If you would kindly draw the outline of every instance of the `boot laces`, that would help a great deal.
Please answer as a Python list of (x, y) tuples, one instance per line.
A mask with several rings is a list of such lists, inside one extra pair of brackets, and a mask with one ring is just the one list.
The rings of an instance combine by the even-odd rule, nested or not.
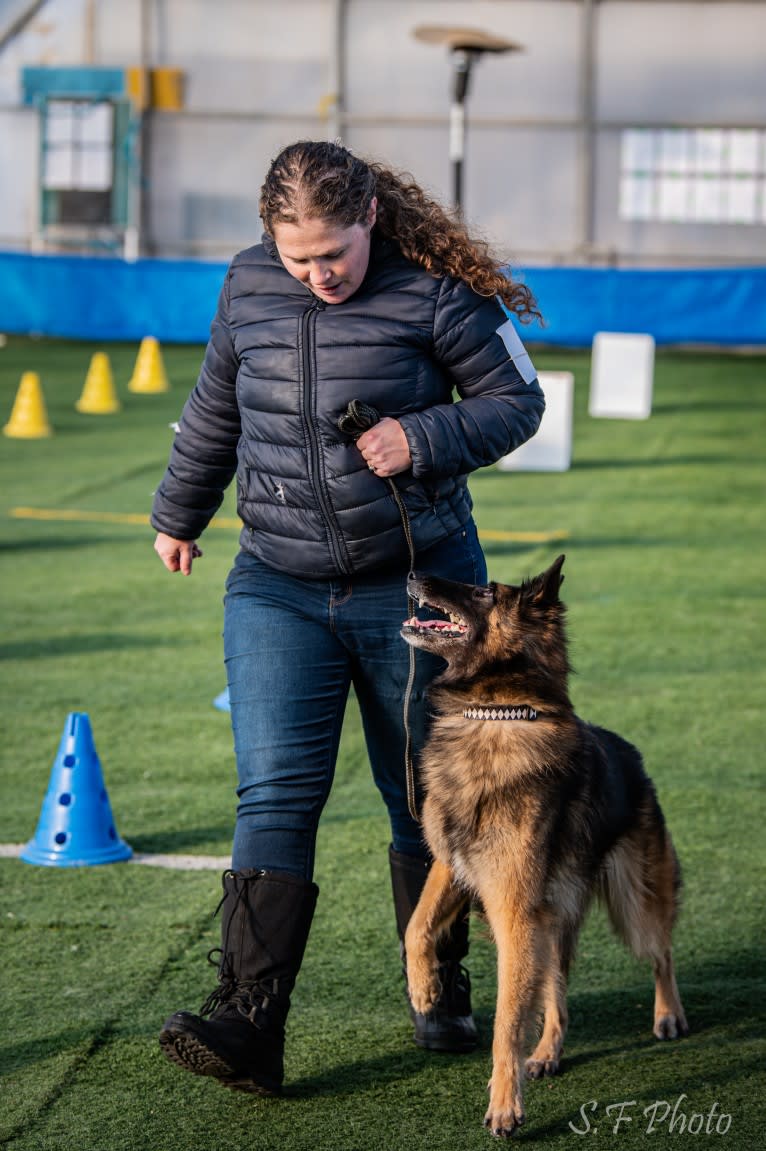
[(276, 1001), (278, 990), (278, 981), (237, 981), (230, 960), (219, 947), (208, 952), (208, 961), (218, 968), (219, 983), (200, 1007), (199, 1015), (213, 1017), (230, 1014), (234, 1009), (257, 1028), (262, 1029), (267, 1026), (269, 1006)]
[(208, 952), (207, 959), (210, 964), (217, 967), (218, 984), (200, 1007), (199, 1012), (201, 1016), (210, 1015), (223, 1005), (229, 1003), (236, 990), (237, 984), (229, 959), (219, 947)]

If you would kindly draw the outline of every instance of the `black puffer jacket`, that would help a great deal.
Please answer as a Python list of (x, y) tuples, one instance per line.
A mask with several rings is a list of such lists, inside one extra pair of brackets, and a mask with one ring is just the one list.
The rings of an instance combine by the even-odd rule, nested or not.
[[(370, 472), (351, 438), (338, 430), (338, 419), (354, 398), (401, 422), (409, 444), (413, 468), (394, 478), (408, 509), (417, 550), (434, 544), (466, 523), (472, 509), (465, 474), (494, 462), (535, 434), (545, 403), (528, 358), (499, 304), (451, 278), (435, 278), (403, 257), (396, 246), (373, 235), (369, 267), (360, 289), (344, 303), (326, 306), (284, 269), (270, 241), (237, 255), (227, 273), (199, 379), (184, 408), (167, 470), (156, 494), (152, 514), (153, 528), (179, 539), (197, 539), (214, 515), (236, 470), (238, 485), (238, 510), (243, 522), (241, 546), (280, 571), (324, 579), (408, 562), (399, 512), (387, 482)], [(453, 387), (462, 399), (452, 403)]]

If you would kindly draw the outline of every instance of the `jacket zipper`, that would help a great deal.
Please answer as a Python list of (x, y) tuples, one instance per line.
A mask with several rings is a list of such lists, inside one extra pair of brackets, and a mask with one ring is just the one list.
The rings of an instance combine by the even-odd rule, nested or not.
[(303, 314), (301, 320), (302, 343), (303, 394), (304, 423), (307, 431), (310, 453), (310, 475), (314, 481), (314, 486), (328, 531), (328, 538), (334, 561), (342, 574), (350, 574), (350, 568), (345, 559), (341, 536), (324, 482), (321, 452), (318, 433), (314, 420), (314, 397), (311, 352), (315, 336), (316, 315), (321, 306), (321, 302), (315, 301)]

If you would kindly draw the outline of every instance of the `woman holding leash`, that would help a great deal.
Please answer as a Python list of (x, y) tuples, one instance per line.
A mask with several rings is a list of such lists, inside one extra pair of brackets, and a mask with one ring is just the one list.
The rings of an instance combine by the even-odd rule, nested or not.
[[(405, 581), (415, 555), (420, 569), (473, 584), (486, 581), (486, 570), (472, 517), (466, 474), (497, 460), (535, 434), (545, 404), (534, 370), (509, 317), (538, 314), (529, 290), (505, 276), (492, 256), (411, 179), (355, 156), (337, 143), (302, 141), (284, 149), (271, 165), (260, 195), (263, 242), (235, 257), (226, 275), (199, 379), (183, 410), (167, 470), (154, 500), (155, 549), (168, 570), (188, 575), (202, 553), (196, 542), (220, 505), (225, 489), (236, 473), (242, 544), (225, 588), (224, 645), (239, 784), (231, 870), (223, 875), (222, 940), (217, 987), (198, 1013), (178, 1012), (166, 1021), (159, 1040), (166, 1054), (182, 1067), (249, 1092), (278, 1092), (283, 1081), (284, 1023), (319, 893), (312, 879), (317, 825), (331, 786), (347, 695), (354, 684), (372, 770), (391, 824), (390, 870), (400, 940), (431, 865), (416, 816), (414, 789), (404, 762), (422, 746), (425, 733), (424, 691), (442, 661), (419, 656), (413, 678), (399, 630), (407, 608)], [(441, 1000), (427, 1016), (411, 1013), (420, 1047), (463, 1052), (477, 1043), (463, 958), (468, 950), (467, 913), (459, 917), (440, 949)]]

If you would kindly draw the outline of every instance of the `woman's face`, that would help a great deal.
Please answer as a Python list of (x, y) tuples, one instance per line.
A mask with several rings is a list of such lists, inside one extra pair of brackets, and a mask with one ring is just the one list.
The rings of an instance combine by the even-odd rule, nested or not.
[(275, 224), (272, 230), (273, 238), (284, 266), (291, 275), (304, 284), (320, 299), (329, 304), (343, 303), (361, 286), (368, 267), (370, 250), (370, 233), (376, 217), (377, 200), (373, 198), (365, 221), (346, 227), (324, 219), (305, 219), (296, 224), (282, 222)]

